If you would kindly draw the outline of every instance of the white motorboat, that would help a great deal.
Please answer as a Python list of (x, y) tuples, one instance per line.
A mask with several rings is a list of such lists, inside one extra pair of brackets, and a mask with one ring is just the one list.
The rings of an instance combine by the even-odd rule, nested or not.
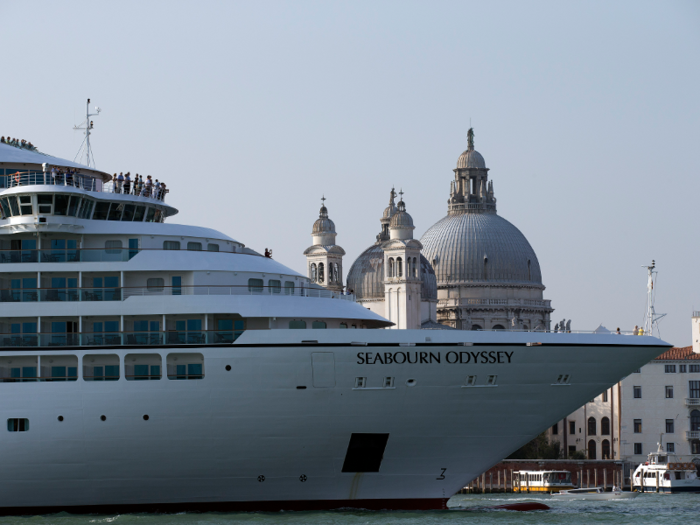
[(636, 498), (639, 493), (635, 492), (627, 492), (613, 489), (609, 492), (604, 491), (602, 487), (592, 487), (590, 488), (581, 488), (561, 491), (551, 495), (553, 499), (560, 501), (580, 500), (593, 501), (627, 500)]
[(661, 443), (657, 443), (658, 449), (648, 455), (648, 461), (638, 466), (633, 473), (632, 480), (633, 485), (641, 492), (671, 493), (690, 492), (700, 492), (700, 479), (697, 474), (697, 467), (694, 462), (684, 461), (681, 457), (663, 451)]

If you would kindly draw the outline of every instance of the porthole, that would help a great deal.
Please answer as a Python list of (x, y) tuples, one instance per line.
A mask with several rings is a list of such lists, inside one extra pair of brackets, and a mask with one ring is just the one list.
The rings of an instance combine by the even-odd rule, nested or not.
[(231, 369), (231, 365), (226, 365), (225, 369), (227, 370), (225, 371), (230, 371)]
[(106, 421), (106, 417), (107, 416), (103, 415), (100, 417), (101, 421)]
[(59, 422), (62, 422), (64, 419), (65, 418), (61, 415), (59, 415), (57, 419), (58, 419)]
[(149, 420), (149, 416), (147, 415), (143, 415), (143, 419), (144, 421), (148, 421)]
[(406, 381), (406, 385), (409, 387), (412, 387), (416, 385), (416, 380), (414, 379), (409, 379)]

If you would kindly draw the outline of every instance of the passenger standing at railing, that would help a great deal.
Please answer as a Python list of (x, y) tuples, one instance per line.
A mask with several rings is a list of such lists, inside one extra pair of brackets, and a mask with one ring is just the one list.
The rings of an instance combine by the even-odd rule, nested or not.
[(153, 198), (157, 200), (160, 198), (161, 184), (158, 179), (156, 179), (154, 189)]
[(165, 183), (161, 183), (161, 187), (160, 200), (163, 201), (164, 201), (164, 197), (167, 190), (166, 189), (166, 185)]
[(120, 172), (117, 178), (116, 185), (116, 193), (122, 193), (124, 178), (123, 172)]
[(137, 175), (138, 179), (138, 183), (136, 184), (135, 185), (135, 189), (134, 194), (138, 196), (142, 195), (143, 187), (143, 181), (142, 176)]
[(145, 185), (145, 192), (144, 197), (148, 197), (152, 195), (153, 185), (152, 176), (148, 174), (147, 179)]
[(74, 173), (71, 168), (67, 168), (66, 175), (66, 185), (68, 186), (72, 186), (73, 184), (73, 173)]
[(58, 175), (58, 170), (56, 166), (53, 166), (51, 170), (51, 184), (56, 184), (56, 179)]
[(131, 184), (130, 172), (127, 172), (124, 178), (124, 193), (126, 194), (130, 194)]

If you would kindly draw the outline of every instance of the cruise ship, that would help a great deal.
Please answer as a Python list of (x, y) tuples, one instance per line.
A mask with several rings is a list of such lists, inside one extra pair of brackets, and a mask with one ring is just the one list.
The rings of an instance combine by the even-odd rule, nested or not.
[(3, 467), (0, 471), (0, 513), (226, 510), (377, 509), (443, 509), (451, 496), (482, 472), (630, 372), (666, 351), (671, 345), (650, 336), (537, 331), (385, 330), (393, 324), (355, 301), (354, 296), (320, 287), (307, 277), (213, 229), (171, 223), (177, 212), (162, 187), (115, 183), (107, 172), (41, 153), (32, 146), (0, 143), (0, 379)]

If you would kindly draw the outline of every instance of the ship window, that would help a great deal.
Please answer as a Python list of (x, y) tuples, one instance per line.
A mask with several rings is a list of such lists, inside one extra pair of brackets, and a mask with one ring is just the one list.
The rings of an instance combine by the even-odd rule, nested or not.
[(258, 278), (250, 278), (248, 281), (248, 288), (249, 292), (256, 293), (261, 293), (263, 290), (263, 280)]
[(174, 353), (167, 356), (167, 373), (168, 379), (175, 380), (187, 380), (202, 379), (204, 376), (203, 355), (198, 353)]
[(142, 222), (144, 218), (145, 212), (145, 206), (136, 206), (133, 219), (134, 222)]
[(181, 276), (173, 276), (171, 279), (171, 285), (172, 295), (182, 295), (182, 287), (181, 289), (182, 280)]
[(146, 222), (153, 222), (154, 220), (156, 209), (152, 207), (149, 207), (146, 216)]
[(187, 245), (187, 250), (192, 251), (201, 251), (202, 249), (202, 243), (200, 242), (188, 242)]
[(162, 222), (163, 217), (162, 212), (161, 210), (156, 208), (154, 216), (153, 222)]
[(666, 386), (665, 389), (665, 398), (670, 399), (672, 399), (674, 396), (673, 390), (673, 386)]
[(294, 282), (286, 281), (285, 284), (285, 294), (288, 295), (294, 295), (295, 286)]
[(313, 322), (312, 323), (312, 328), (315, 329), (323, 329), (327, 328), (327, 326), (326, 322), (320, 321), (315, 321)]
[(383, 381), (383, 387), (386, 388), (392, 388), (394, 385), (394, 377), (385, 377)]
[(124, 211), (121, 220), (124, 221), (132, 221), (134, 216), (135, 209), (135, 205), (131, 204), (126, 204), (124, 207)]
[(161, 292), (164, 290), (164, 278), (147, 278), (147, 287), (148, 291)]
[(111, 205), (108, 216), (108, 220), (113, 221), (119, 221), (121, 218), (122, 212), (124, 208), (124, 204), (115, 202), (114, 201)]
[(356, 377), (355, 382), (355, 388), (364, 388), (366, 385), (366, 378), (364, 377)]
[(0, 200), (0, 204), (2, 208), (2, 211), (5, 217), (10, 217), (12, 216), (8, 202), (8, 198), (6, 197), (1, 199)]
[(93, 207), (95, 203), (95, 201), (86, 199), (83, 200), (83, 205), (80, 211), (80, 218), (89, 219), (92, 213)]
[(87, 355), (83, 356), (83, 381), (114, 381), (119, 380), (120, 374), (120, 360), (118, 355), (113, 354)]
[(475, 375), (471, 375), (466, 377), (466, 386), (475, 386), (476, 384), (477, 376)]
[[(33, 382), (37, 380), (38, 362), (37, 356), (11, 356), (0, 361), (0, 381), (5, 382)], [(3, 346), (23, 346), (22, 338), (19, 334), (20, 328), (20, 324), (12, 324), (12, 335), (3, 339)]]
[(219, 252), (219, 244), (214, 244), (210, 243), (208, 244), (207, 245), (207, 251), (212, 252)]
[(293, 320), (289, 322), (289, 328), (292, 329), (306, 329), (306, 322), (302, 320)]
[(122, 247), (122, 240), (109, 240), (105, 242), (105, 249), (107, 254), (120, 254)]
[(634, 386), (633, 389), (633, 397), (637, 399), (643, 398), (642, 397), (642, 387), (640, 386)]
[(62, 216), (66, 216), (69, 200), (69, 195), (56, 194), (55, 197), (54, 211), (54, 215)]
[(58, 382), (65, 381), (76, 381), (78, 376), (77, 372), (78, 360), (77, 356), (73, 355), (59, 355), (57, 356), (51, 355), (41, 357), (41, 378), (47, 377), (46, 381)]
[(93, 217), (94, 220), (106, 220), (108, 215), (109, 207), (109, 202), (96, 202), (95, 209)]
[(665, 422), (666, 433), (674, 433), (674, 419), (666, 419)]
[(162, 360), (160, 354), (127, 354), (124, 359), (126, 376), (126, 379), (130, 381), (137, 380), (161, 380), (161, 368)]
[(279, 280), (270, 280), (268, 282), (268, 286), (271, 294), (272, 293), (277, 293), (277, 294), (281, 293), (281, 281)]
[(77, 211), (81, 200), (81, 198), (77, 196), (72, 196), (70, 200), (70, 203), (68, 207), (67, 216), (75, 217), (77, 215)]
[(53, 195), (49, 194), (40, 194), (37, 196), (38, 210), (40, 214), (52, 214)]
[(7, 420), (7, 428), (9, 432), (23, 432), (29, 430), (29, 420), (25, 418), (11, 418)]
[(32, 215), (31, 196), (19, 196), (20, 208), (22, 215)]
[(166, 250), (180, 250), (180, 242), (178, 241), (164, 241), (163, 245), (163, 249)]
[(610, 435), (610, 419), (607, 417), (603, 417), (601, 421), (601, 435)]
[(641, 455), (642, 453), (642, 443), (634, 443), (634, 454), (637, 455)]
[(634, 419), (633, 432), (636, 433), (642, 433), (642, 420), (640, 419)]
[(489, 375), (487, 378), (487, 386), (496, 386), (497, 384), (497, 375)]
[(340, 323), (339, 328), (342, 329), (346, 329), (348, 328), (347, 323)]

